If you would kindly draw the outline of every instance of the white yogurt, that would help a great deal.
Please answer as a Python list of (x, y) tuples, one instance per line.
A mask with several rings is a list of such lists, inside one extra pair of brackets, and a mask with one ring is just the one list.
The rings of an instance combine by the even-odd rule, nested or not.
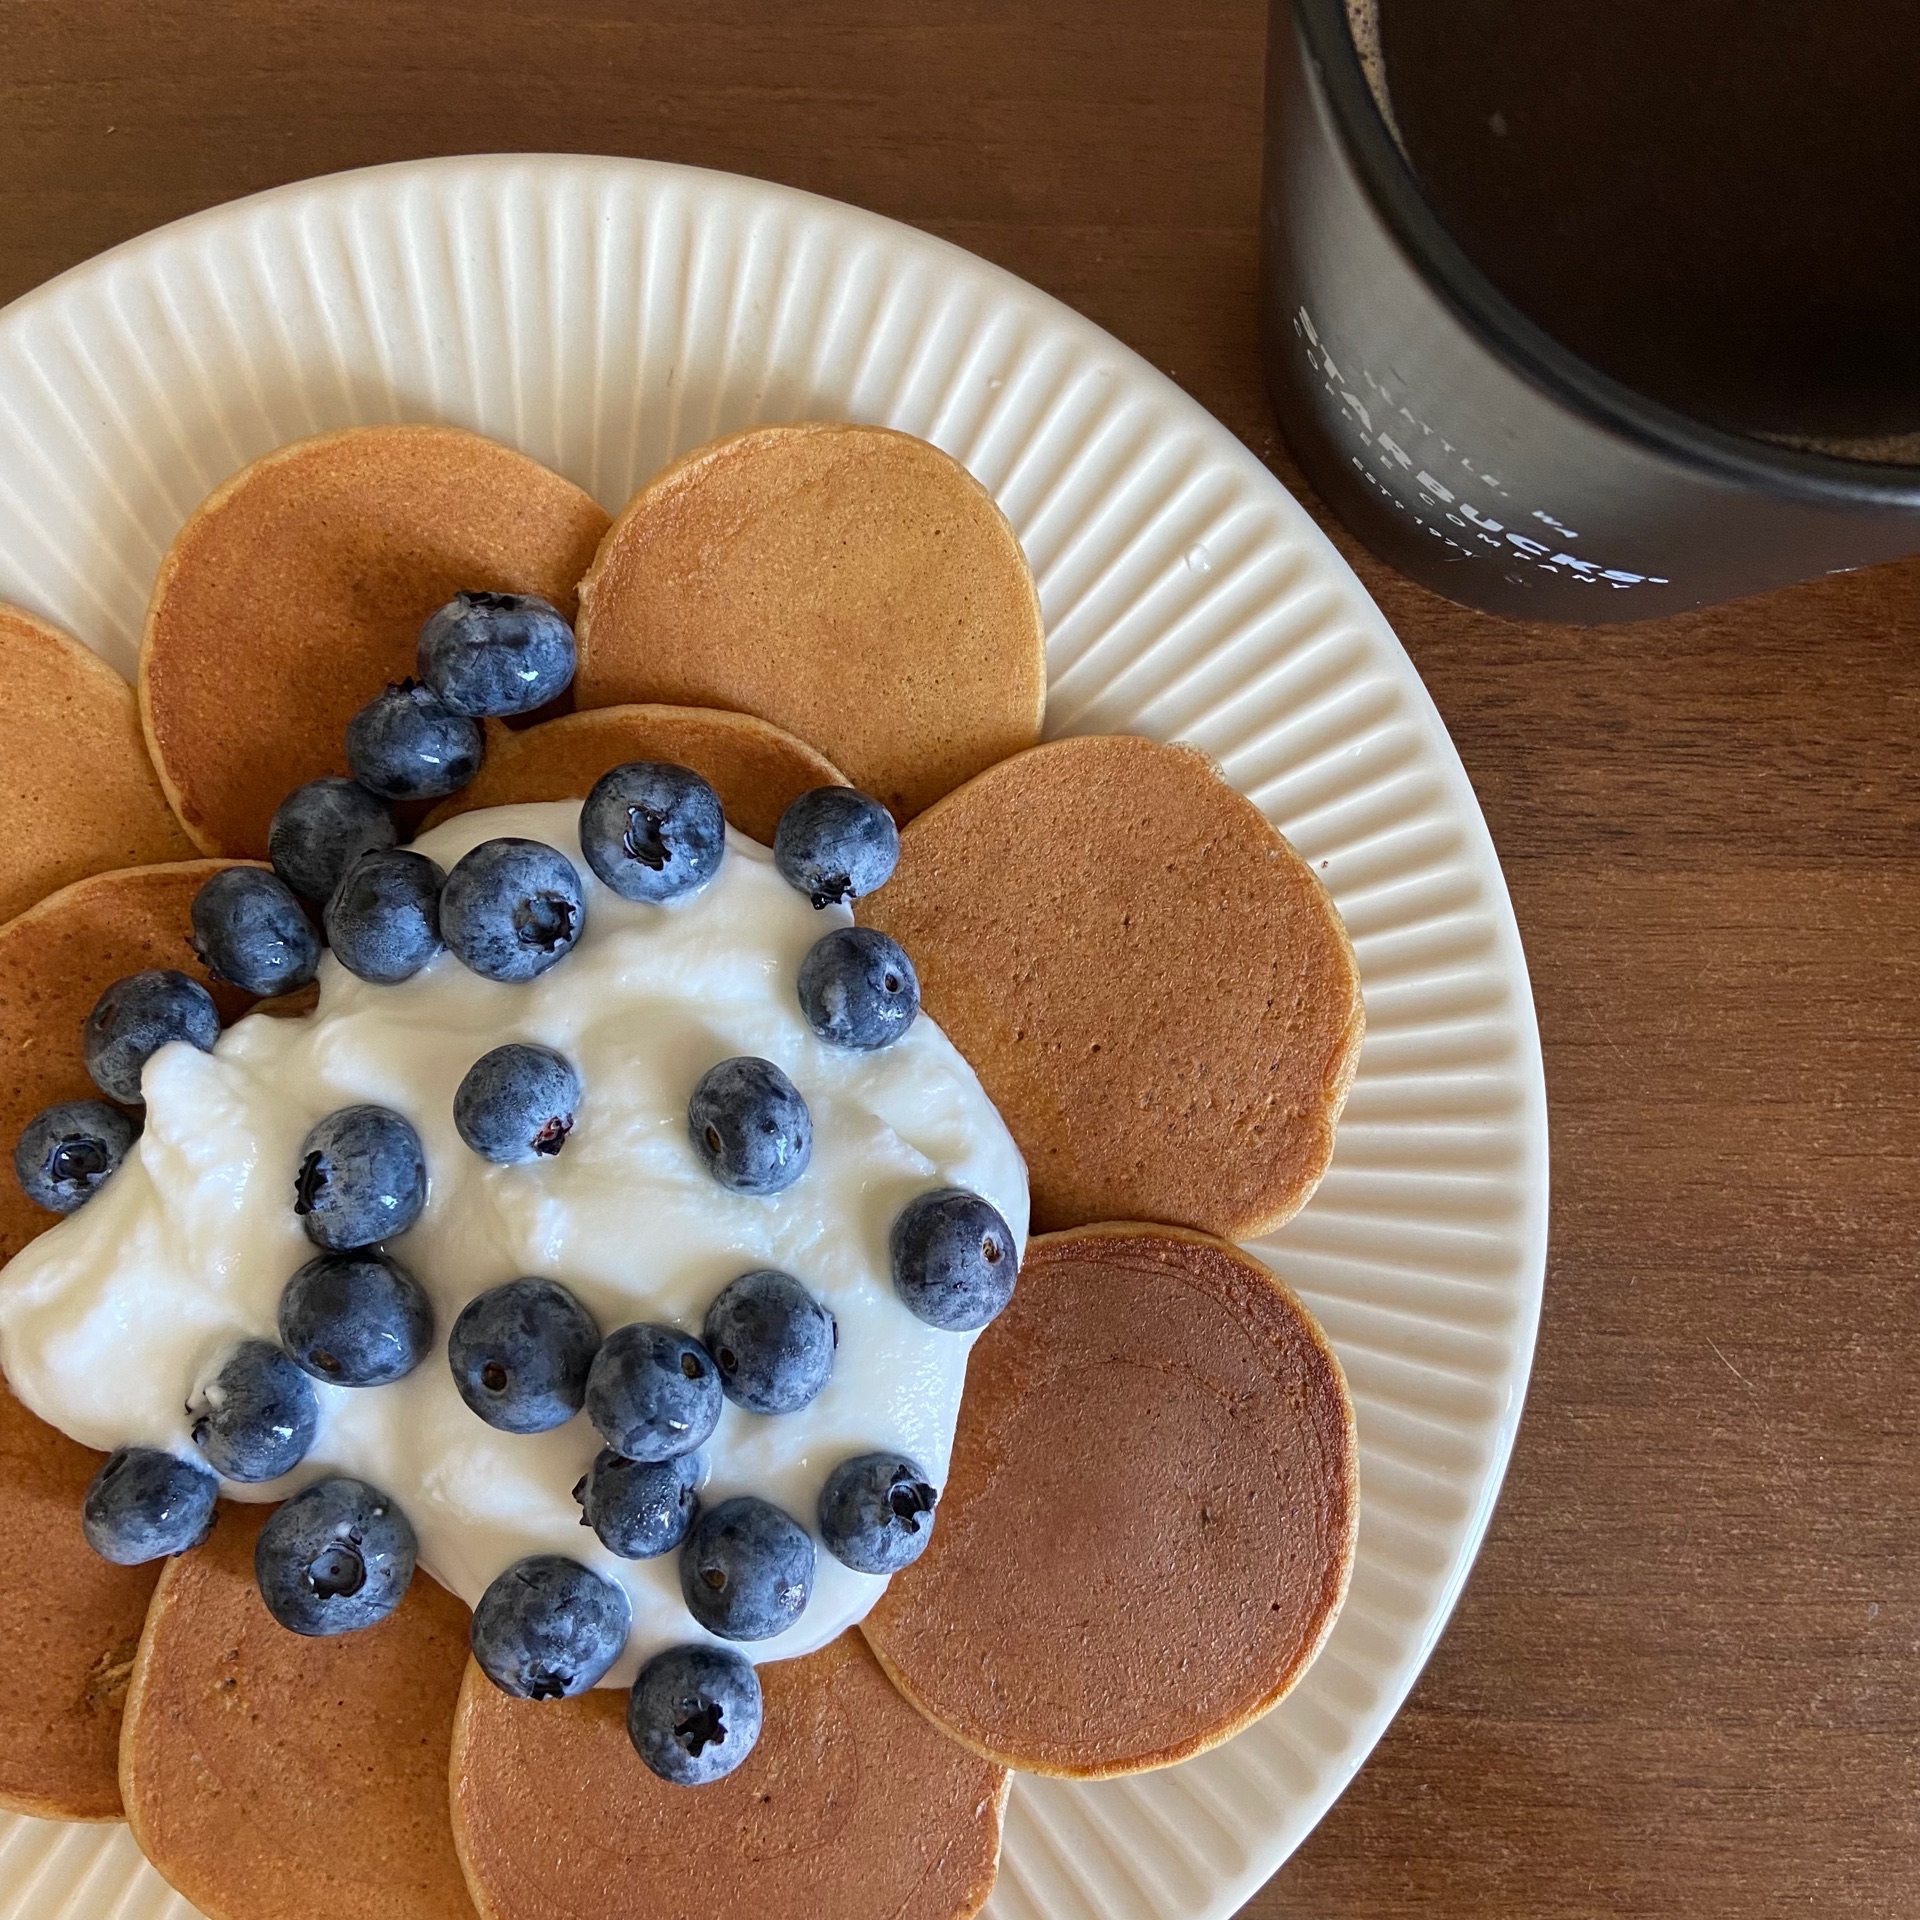
[[(390, 1106), (410, 1119), (424, 1143), (431, 1189), (422, 1219), (390, 1245), (432, 1296), (439, 1339), (425, 1363), (397, 1385), (357, 1390), (318, 1384), (321, 1426), (308, 1460), (280, 1482), (224, 1487), (237, 1500), (277, 1500), (326, 1475), (351, 1473), (390, 1492), (416, 1528), (423, 1567), (471, 1605), (510, 1562), (540, 1550), (569, 1554), (619, 1582), (632, 1598), (634, 1633), (608, 1684), (623, 1683), (661, 1646), (708, 1638), (684, 1610), (675, 1553), (637, 1563), (611, 1556), (582, 1524), (571, 1491), (600, 1446), (584, 1414), (542, 1436), (511, 1436), (485, 1425), (458, 1397), (444, 1355), (445, 1330), (475, 1293), (524, 1274), (562, 1281), (608, 1329), (638, 1319), (699, 1331), (710, 1300), (741, 1271), (768, 1265), (795, 1273), (836, 1315), (840, 1338), (830, 1385), (802, 1412), (760, 1417), (728, 1404), (707, 1447), (706, 1501), (753, 1492), (812, 1527), (818, 1490), (831, 1467), (856, 1452), (898, 1447), (943, 1481), (972, 1337), (933, 1330), (908, 1313), (890, 1284), (888, 1230), (905, 1201), (931, 1186), (966, 1186), (990, 1199), (1024, 1245), (1029, 1203), (1022, 1157), (969, 1066), (925, 1013), (899, 1043), (869, 1055), (816, 1039), (796, 1004), (796, 970), (812, 942), (851, 915), (813, 907), (780, 879), (768, 851), (732, 831), (719, 875), (700, 892), (664, 906), (625, 902), (595, 881), (578, 850), (576, 804), (554, 803), (472, 812), (422, 836), (417, 846), (446, 868), (482, 839), (513, 834), (553, 844), (577, 864), (587, 896), (586, 930), (572, 954), (530, 984), (488, 982), (445, 954), (405, 984), (373, 986), (323, 958), (318, 1009), (297, 1020), (254, 1015), (227, 1031), (211, 1055), (176, 1043), (146, 1066), (147, 1127), (128, 1162), (86, 1206), (32, 1243), (0, 1272), (0, 1362), (17, 1397), (42, 1417), (94, 1448), (141, 1443), (195, 1458), (185, 1408), (196, 1387), (236, 1338), (274, 1336), (282, 1286), (314, 1251), (292, 1209), (294, 1175), (303, 1135), (323, 1114), (360, 1101)], [(774, 1060), (804, 1093), (815, 1126), (812, 1164), (795, 1187), (767, 1199), (728, 1194), (704, 1170), (687, 1139), (686, 1100), (708, 1066), (741, 1053)], [(511, 1039), (551, 1045), (577, 1064), (585, 1088), (576, 1126), (560, 1155), (525, 1167), (489, 1165), (461, 1143), (451, 1118), (455, 1087), (479, 1055)], [(869, 1611), (886, 1581), (845, 1569), (821, 1548), (811, 1603), (792, 1629), (741, 1650), (762, 1661), (822, 1647)]]

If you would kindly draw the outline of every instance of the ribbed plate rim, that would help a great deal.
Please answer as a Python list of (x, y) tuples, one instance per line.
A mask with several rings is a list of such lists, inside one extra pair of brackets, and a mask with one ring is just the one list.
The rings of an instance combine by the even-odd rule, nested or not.
[(1488, 1427), (1489, 1464), (1411, 1658), (1403, 1662), (1371, 1713), (1354, 1716), (1345, 1750), (1318, 1790), (1290, 1810), (1288, 1840), (1277, 1818), (1240, 1873), (1225, 1878), (1193, 1920), (1219, 1920), (1263, 1884), (1330, 1806), (1390, 1724), (1446, 1625), (1485, 1535), (1511, 1456), (1532, 1363), (1545, 1269), (1548, 1205), (1547, 1112), (1543, 1063), (1525, 955), (1503, 873), (1481, 810), (1440, 715), (1403, 646), (1334, 543), (1250, 449), (1158, 369), (1084, 316), (1015, 275), (945, 240), (868, 211), (784, 185), (667, 162), (565, 153), (507, 153), (403, 161), (298, 181), (207, 209), (135, 237), (57, 276), (0, 309), (0, 384), (9, 378), (8, 360), (34, 322), (116, 274), (161, 267), (170, 254), (236, 233), (261, 217), (374, 190), (399, 194), (420, 183), (450, 198), (465, 189), (501, 190), (508, 180), (524, 180), (552, 195), (566, 185), (624, 180), (735, 195), (795, 221), (834, 224), (898, 255), (914, 254), (974, 282), (1000, 306), (1018, 309), (1083, 351), (1097, 350), (1129, 392), (1149, 402), (1161, 431), (1184, 430), (1285, 524), (1286, 534), (1308, 552), (1315, 585), (1339, 595), (1341, 619), (1361, 628), (1420, 724), (1445, 793), (1435, 812), (1458, 830), (1493, 927), (1496, 968), (1507, 986), (1518, 1053), (1513, 1070), (1522, 1087), (1524, 1217), (1518, 1231), (1517, 1325), (1504, 1338), (1516, 1392)]

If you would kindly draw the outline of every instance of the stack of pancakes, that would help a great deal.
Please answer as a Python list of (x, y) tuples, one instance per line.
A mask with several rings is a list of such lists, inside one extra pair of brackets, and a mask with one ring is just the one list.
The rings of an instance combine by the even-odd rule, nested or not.
[[(766, 1733), (735, 1774), (694, 1792), (655, 1780), (626, 1743), (619, 1694), (524, 1703), (482, 1684), (466, 1653), (466, 1610), (424, 1575), (389, 1621), (334, 1642), (296, 1638), (270, 1621), (249, 1572), (262, 1508), (228, 1507), (207, 1544), (157, 1570), (108, 1567), (81, 1542), (79, 1498), (99, 1459), (0, 1398), (0, 1803), (65, 1819), (126, 1818), (160, 1872), (216, 1920), (364, 1915), (402, 1920), (723, 1920), (732, 1915), (959, 1920), (991, 1891), (1010, 1768), (1089, 1778), (1171, 1764), (1230, 1736), (1286, 1693), (1323, 1643), (1344, 1595), (1357, 1523), (1353, 1416), (1339, 1367), (1313, 1319), (1268, 1269), (1233, 1246), (1288, 1219), (1324, 1173), (1364, 1026), (1353, 952), (1319, 878), (1199, 753), (1128, 736), (1041, 741), (1046, 686), (1041, 609), (1017, 540), (987, 493), (944, 453), (897, 432), (819, 424), (754, 430), (693, 454), (654, 480), (611, 522), (583, 492), (512, 450), (438, 426), (359, 429), (287, 446), (234, 476), (189, 521), (159, 571), (134, 694), (74, 640), (0, 609), (0, 799), (25, 830), (1, 845), (0, 1141), (52, 1100), (85, 1096), (81, 1020), (108, 982), (145, 965), (200, 969), (185, 940), (192, 894), (218, 864), (262, 859), (273, 806), (299, 782), (337, 770), (347, 716), (411, 667), (420, 621), (459, 589), (537, 592), (578, 620), (577, 709), (490, 731), (481, 775), (439, 811), (578, 796), (621, 761), (675, 760), (713, 781), (735, 826), (764, 841), (796, 794), (846, 780), (884, 799), (903, 823), (899, 872), (858, 913), (908, 948), (932, 1014), (971, 1062), (1028, 1160), (1036, 1228), (1012, 1304), (977, 1343), (933, 1541), (857, 1629), (817, 1654), (765, 1668)], [(0, 1182), (0, 1259), (52, 1223)]]

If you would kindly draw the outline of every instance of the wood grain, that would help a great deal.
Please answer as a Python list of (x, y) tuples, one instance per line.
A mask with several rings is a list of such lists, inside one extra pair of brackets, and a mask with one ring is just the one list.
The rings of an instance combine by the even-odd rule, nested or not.
[[(1436, 1658), (1377, 1754), (1309, 1844), (1249, 1910), (1268, 1920), (1585, 1920), (1586, 1916), (1860, 1920), (1920, 1912), (1920, 844), (1920, 560), (1651, 626), (1595, 632), (1506, 625), (1453, 608), (1396, 579), (1338, 535), (1408, 644), (1453, 731), (1505, 857), (1538, 991), (1556, 1130), (1553, 1258), (1533, 1396), (1489, 1545)], [(7, 0), (0, 7), (0, 294), (12, 295), (109, 244), (192, 209), (304, 174), (424, 153), (554, 147), (669, 157), (774, 177), (901, 217), (989, 256), (1078, 306), (1168, 371), (1296, 485), (1262, 394), (1253, 331), (1262, 0), (377, 0)]]

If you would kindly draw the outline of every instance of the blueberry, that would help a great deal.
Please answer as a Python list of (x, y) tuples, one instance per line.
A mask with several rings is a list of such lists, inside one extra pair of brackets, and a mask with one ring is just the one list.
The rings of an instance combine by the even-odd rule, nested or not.
[(896, 1290), (909, 1309), (925, 1323), (947, 1331), (972, 1331), (986, 1326), (1010, 1301), (1017, 1276), (1014, 1240), (1005, 1219), (982, 1197), (965, 1189), (952, 1188), (921, 1193), (902, 1210), (891, 1231), (891, 1257)]
[(320, 905), (328, 901), (344, 872), (363, 853), (394, 846), (396, 826), (385, 803), (353, 779), (329, 775), (306, 783), (289, 794), (275, 811), (269, 831), (268, 852), (275, 871), (293, 892)]
[(453, 713), (474, 718), (531, 712), (559, 695), (571, 684), (577, 660), (574, 630), (554, 606), (535, 595), (475, 590), (461, 593), (426, 619), (417, 642), (417, 672)]
[(721, 801), (709, 782), (685, 767), (663, 763), (634, 762), (612, 769), (596, 782), (582, 808), (579, 831), (583, 854), (596, 875), (619, 896), (634, 901), (665, 902), (704, 886), (718, 870), (726, 851), (725, 824)]
[(669, 1648), (644, 1665), (629, 1696), (628, 1734), (641, 1759), (654, 1774), (672, 1784), (694, 1787), (716, 1782), (737, 1768), (755, 1746), (762, 1724), (762, 1692), (752, 1663), (731, 1650), (702, 1645)]
[(403, 1378), (419, 1365), (432, 1344), (433, 1309), (418, 1281), (391, 1257), (374, 1249), (350, 1253), (318, 1255), (299, 1269), (282, 1292), (278, 1314), (279, 1338), (295, 1362), (316, 1379), (344, 1387), (376, 1387)]
[(21, 1189), (35, 1205), (60, 1214), (70, 1214), (86, 1202), (123, 1163), (139, 1132), (138, 1122), (118, 1108), (98, 1099), (62, 1102), (42, 1110), (29, 1121), (16, 1146), (13, 1163)]
[(192, 946), (212, 976), (258, 996), (278, 995), (305, 985), (315, 977), (320, 951), (319, 938), (294, 894), (277, 874), (257, 868), (235, 865), (212, 876), (201, 886), (191, 906)]
[(135, 1565), (190, 1549), (206, 1537), (214, 1522), (219, 1481), (205, 1467), (152, 1447), (132, 1446), (117, 1449), (97, 1472), (84, 1497), (81, 1526), (87, 1542), (98, 1555), (119, 1565)]
[(803, 960), (798, 975), (798, 998), (803, 1013), (816, 1035), (834, 1045), (859, 1050), (875, 1050), (892, 1044), (906, 1034), (919, 1009), (919, 985), (911, 961), (897, 942), (878, 930), (858, 926), (835, 929), (816, 942)]
[(432, 689), (409, 678), (384, 690), (353, 715), (346, 728), (346, 756), (356, 780), (375, 795), (391, 800), (431, 799), (451, 794), (471, 781), (480, 768), (485, 742), (478, 721), (450, 709)]
[(338, 1110), (319, 1121), (306, 1135), (296, 1176), (294, 1211), (302, 1218), (309, 1240), (335, 1252), (369, 1246), (410, 1227), (424, 1208), (428, 1175), (418, 1134), (402, 1116), (383, 1107), (362, 1104)]
[(538, 1554), (516, 1561), (490, 1583), (473, 1612), (469, 1640), (476, 1663), (496, 1686), (517, 1699), (550, 1700), (574, 1696), (594, 1686), (624, 1650), (631, 1623), (630, 1603), (622, 1587), (571, 1559), (557, 1554)]
[(469, 968), (487, 978), (517, 982), (538, 977), (571, 950), (584, 930), (585, 910), (580, 878), (569, 860), (551, 846), (525, 839), (505, 837), (486, 841), (469, 852), (452, 869), (441, 898), (441, 932), (450, 950)]
[(734, 1192), (767, 1196), (790, 1187), (806, 1170), (812, 1151), (812, 1123), (805, 1101), (783, 1071), (768, 1060), (738, 1056), (718, 1063), (701, 1078), (688, 1104), (689, 1134), (696, 1152), (718, 1183)]
[(626, 1559), (654, 1558), (680, 1545), (699, 1509), (698, 1490), (705, 1468), (697, 1452), (660, 1462), (635, 1461), (603, 1448), (573, 1491), (583, 1508), (582, 1524), (591, 1527), (608, 1550)]
[(413, 976), (441, 951), (440, 898), (447, 876), (434, 861), (410, 849), (388, 848), (361, 853), (346, 869), (323, 911), (328, 941), (338, 961), (356, 976), (380, 984), (394, 984)]
[(729, 1399), (753, 1412), (772, 1415), (794, 1412), (811, 1402), (828, 1382), (833, 1363), (838, 1330), (833, 1316), (795, 1277), (777, 1270), (764, 1269), (747, 1272), (729, 1284), (708, 1307), (702, 1336), (718, 1367), (723, 1391)]
[(280, 1506), (268, 1520), (256, 1543), (255, 1578), (267, 1609), (282, 1626), (305, 1636), (335, 1635), (375, 1625), (397, 1609), (411, 1581), (417, 1558), (417, 1541), (411, 1524), (388, 1496), (359, 1479), (338, 1477), (316, 1483)]
[(545, 1046), (510, 1042), (483, 1055), (466, 1073), (454, 1097), (454, 1122), (463, 1141), (480, 1156), (499, 1165), (525, 1163), (559, 1154), (570, 1134), (582, 1091), (577, 1071), (561, 1054)]
[(103, 1094), (126, 1105), (142, 1105), (141, 1074), (148, 1059), (164, 1045), (180, 1040), (210, 1052), (220, 1032), (219, 1015), (207, 990), (181, 971), (155, 968), (123, 978), (107, 988), (90, 1013), (83, 1033), (86, 1071)]
[(667, 1326), (632, 1323), (608, 1335), (592, 1365), (586, 1388), (586, 1410), (592, 1423), (608, 1446), (629, 1459), (661, 1462), (693, 1451), (705, 1442), (717, 1424), (723, 1403), (718, 1371), (704, 1346), (691, 1336)]
[(457, 1317), (448, 1339), (448, 1360), (457, 1389), (468, 1407), (491, 1426), (512, 1433), (538, 1433), (562, 1425), (583, 1406), (588, 1375), (601, 1338), (597, 1323), (570, 1291), (548, 1279), (527, 1276), (493, 1288), (473, 1298)]
[(774, 860), (784, 878), (820, 908), (874, 892), (893, 875), (899, 856), (899, 833), (891, 814), (880, 802), (848, 786), (818, 788), (798, 796), (784, 811), (775, 829)]
[(701, 1513), (680, 1552), (682, 1594), (696, 1621), (712, 1633), (731, 1640), (762, 1640), (779, 1634), (799, 1619), (810, 1598), (815, 1567), (815, 1545), (806, 1530), (778, 1507), (752, 1496), (739, 1496)]
[(857, 1572), (890, 1576), (919, 1557), (930, 1539), (938, 1495), (925, 1472), (912, 1459), (897, 1453), (875, 1452), (848, 1459), (831, 1471), (820, 1496), (817, 1519), (822, 1540), (830, 1553)]
[(227, 1480), (252, 1483), (275, 1479), (296, 1467), (312, 1447), (318, 1423), (318, 1402), (310, 1379), (279, 1347), (268, 1341), (250, 1338), (230, 1349), (188, 1407), (192, 1438), (209, 1465)]

